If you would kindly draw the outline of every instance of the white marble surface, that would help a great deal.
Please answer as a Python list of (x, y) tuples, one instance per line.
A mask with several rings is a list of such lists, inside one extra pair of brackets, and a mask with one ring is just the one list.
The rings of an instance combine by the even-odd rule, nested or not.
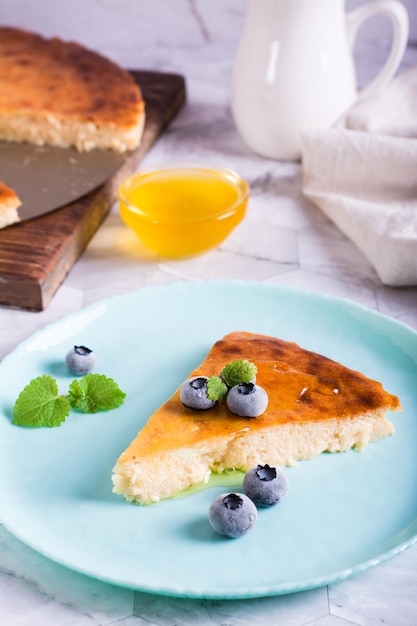
[[(36, 313), (0, 307), (0, 359), (21, 341), (49, 322), (104, 297), (150, 284), (163, 284), (171, 281), (224, 277), (257, 280), (306, 288), (356, 301), (417, 329), (417, 287), (402, 289), (383, 286), (369, 263), (333, 224), (302, 196), (300, 164), (268, 161), (255, 156), (243, 144), (234, 127), (229, 106), (229, 85), (234, 53), (244, 18), (247, 3), (237, 0), (157, 0), (153, 3), (140, 0), (71, 0), (61, 4), (52, 0), (1, 0), (0, 22), (80, 41), (104, 53), (126, 67), (180, 73), (187, 79), (188, 100), (183, 110), (144, 160), (147, 165), (182, 159), (213, 162), (232, 167), (249, 181), (252, 192), (247, 218), (219, 248), (196, 259), (173, 262), (162, 260), (147, 252), (121, 222), (116, 205), (45, 311)], [(24, 545), (0, 525), (0, 624), (7, 626), (83, 626), (87, 624), (133, 626), (156, 624), (162, 626), (197, 625), (240, 626), (281, 624), (291, 626), (315, 625), (320, 626), (376, 625), (411, 626), (417, 623), (417, 546), (355, 578), (331, 586), (292, 595), (246, 601), (205, 601), (165, 598), (123, 589), (84, 577), (50, 561)], [(374, 23), (362, 33), (355, 52), (361, 85), (375, 73), (387, 50), (389, 34), (385, 24)], [(402, 67), (417, 63), (417, 50), (411, 37)], [(417, 3), (407, 0), (415, 24)]]

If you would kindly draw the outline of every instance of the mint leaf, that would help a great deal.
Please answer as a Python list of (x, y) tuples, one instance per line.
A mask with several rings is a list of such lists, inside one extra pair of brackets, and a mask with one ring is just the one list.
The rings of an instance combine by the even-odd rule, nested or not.
[(47, 375), (43, 375), (32, 380), (23, 390), (17, 399), (13, 408), (13, 424), (30, 427), (50, 427), (59, 426), (66, 418), (69, 414), (70, 410), (70, 406), (68, 401), (65, 396), (58, 396), (58, 387), (55, 379)]
[(257, 371), (257, 367), (252, 363), (247, 360), (237, 360), (227, 364), (223, 369), (221, 373), (221, 376), (224, 381), (230, 388), (238, 384), (247, 383), (251, 382), (255, 378)]
[(216, 376), (212, 376), (207, 379), (207, 395), (209, 399), (213, 401), (217, 401), (223, 399), (227, 395), (228, 389), (227, 385), (222, 381), (220, 377)]
[(94, 413), (100, 410), (108, 410), (116, 408), (122, 404), (126, 395), (118, 386), (114, 380), (103, 375), (90, 373), (80, 379), (73, 381), (69, 388), (68, 399), (72, 408), (85, 413)]
[(79, 410), (83, 412), (89, 412), (88, 406), (86, 401), (85, 392), (84, 386), (80, 384), (80, 380), (74, 380), (70, 385), (68, 393), (68, 399), (71, 407)]

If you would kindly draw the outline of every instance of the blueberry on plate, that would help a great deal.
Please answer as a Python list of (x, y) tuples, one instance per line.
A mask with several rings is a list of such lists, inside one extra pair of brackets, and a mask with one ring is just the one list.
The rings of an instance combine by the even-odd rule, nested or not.
[(255, 505), (246, 495), (238, 493), (223, 493), (215, 498), (209, 509), (209, 521), (213, 529), (218, 533), (229, 538), (237, 538), (248, 532), (254, 525), (257, 519), (257, 510)]
[(287, 493), (288, 489), (288, 482), (286, 476), (279, 468), (271, 467), (268, 464), (264, 465), (260, 465), (250, 470), (245, 474), (243, 482), (243, 488), (246, 495), (258, 506), (270, 506), (279, 503)]
[(230, 389), (226, 399), (227, 405), (230, 411), (238, 416), (251, 418), (259, 416), (266, 410), (268, 403), (268, 398), (267, 394), (263, 388), (253, 383), (249, 382), (236, 385)]
[(82, 376), (87, 374), (93, 370), (96, 364), (96, 357), (92, 350), (84, 346), (74, 346), (67, 354), (65, 360), (68, 369), (74, 376)]
[(180, 388), (180, 401), (187, 407), (196, 410), (206, 410), (211, 408), (217, 403), (210, 399), (207, 394), (207, 383), (208, 377), (204, 376), (196, 376), (185, 381)]

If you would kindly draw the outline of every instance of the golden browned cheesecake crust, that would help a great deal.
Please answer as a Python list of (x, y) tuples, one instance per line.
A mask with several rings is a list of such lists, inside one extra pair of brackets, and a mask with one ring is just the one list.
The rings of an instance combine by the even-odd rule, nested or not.
[(190, 486), (207, 481), (211, 473), (234, 469), (246, 471), (259, 464), (293, 465), (299, 460), (312, 458), (324, 451), (339, 452), (352, 448), (363, 449), (370, 442), (393, 434), (394, 427), (384, 414), (389, 410), (401, 410), (399, 399), (383, 389), (380, 383), (321, 355), (301, 348), (297, 344), (262, 335), (243, 332), (234, 332), (215, 343), (204, 361), (189, 377), (218, 375), (226, 364), (237, 359), (247, 359), (257, 366), (256, 382), (266, 390), (269, 399), (267, 408), (262, 415), (251, 419), (240, 417), (230, 412), (225, 401), (218, 402), (214, 408), (203, 411), (190, 410), (180, 402), (179, 388), (169, 400), (160, 406), (124, 452), (120, 456), (113, 470), (114, 492), (124, 495), (127, 500), (142, 503), (156, 502)]
[[(65, 124), (89, 124), (89, 131), (95, 128), (121, 134), (122, 138), (119, 147), (128, 142), (127, 148), (133, 148), (139, 143), (143, 128), (144, 116), (144, 102), (139, 88), (129, 73), (105, 57), (74, 42), (64, 42), (57, 38), (50, 39), (16, 28), (0, 27), (0, 119), (0, 139), (36, 142), (36, 135), (29, 129), (30, 123), (39, 125), (38, 142), (60, 145), (58, 137), (55, 142), (52, 133), (47, 133), (47, 127), (62, 124), (61, 134), (66, 134)], [(118, 149), (117, 144), (108, 137), (108, 147)], [(79, 149), (90, 149), (83, 146), (82, 139), (76, 144)], [(68, 144), (68, 137), (64, 137), (62, 145)], [(17, 118), (19, 123), (12, 123)]]
[(215, 343), (205, 361), (189, 375), (217, 375), (228, 362), (238, 359), (246, 359), (255, 363), (258, 369), (256, 382), (268, 392), (268, 409), (257, 418), (250, 419), (238, 417), (229, 411), (225, 402), (220, 402), (212, 409), (205, 411), (197, 411), (184, 407), (179, 398), (179, 390), (155, 412), (153, 417), (121, 456), (120, 461), (182, 447), (191, 447), (208, 438), (229, 435), (240, 431), (251, 432), (286, 424), (304, 423), (338, 419), (348, 419), (374, 411), (400, 410), (399, 398), (385, 391), (380, 383), (323, 356), (301, 348), (296, 344), (271, 337), (242, 332), (234, 332)]

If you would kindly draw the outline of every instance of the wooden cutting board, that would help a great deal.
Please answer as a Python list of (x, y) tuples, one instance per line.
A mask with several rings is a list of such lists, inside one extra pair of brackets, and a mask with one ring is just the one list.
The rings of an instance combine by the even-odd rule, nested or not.
[(95, 190), (76, 201), (41, 217), (15, 225), (0, 231), (0, 304), (38, 311), (45, 309), (58, 288), (81, 254), (109, 211), (117, 196), (117, 191), (122, 180), (136, 169), (140, 162), (163, 130), (175, 116), (185, 101), (185, 82), (183, 77), (179, 75), (140, 71), (131, 71), (141, 88), (146, 105), (146, 122), (141, 145), (123, 165), (116, 174)]

